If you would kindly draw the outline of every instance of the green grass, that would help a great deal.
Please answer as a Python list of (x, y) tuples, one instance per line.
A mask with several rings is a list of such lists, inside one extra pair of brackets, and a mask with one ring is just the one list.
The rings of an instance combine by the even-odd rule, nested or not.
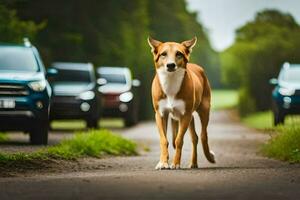
[[(247, 116), (242, 118), (242, 122), (248, 126), (252, 128), (263, 130), (265, 130), (274, 129), (273, 122), (273, 115), (271, 111), (267, 111), (265, 112), (258, 112)], [(287, 116), (285, 120), (285, 124), (283, 127), (292, 127), (297, 124), (300, 124), (300, 117), (298, 116)]]
[(271, 131), (276, 134), (271, 134), (271, 139), (267, 143), (263, 145), (262, 149), (262, 153), (267, 156), (273, 158), (280, 160), (287, 161), (291, 163), (300, 163), (300, 116), (290, 116), (286, 117), (285, 124), (277, 127), (273, 127), (273, 115), (271, 111), (266, 112), (260, 112), (252, 114), (242, 118), (242, 122), (248, 126), (255, 129)]
[(215, 110), (227, 109), (234, 108), (238, 103), (238, 92), (235, 90), (213, 90), (212, 93), (212, 109)]
[[(84, 120), (56, 120), (51, 123), (51, 127), (54, 129), (63, 130), (77, 130), (84, 129), (86, 128), (86, 124)], [(124, 127), (124, 123), (123, 123), (122, 119), (117, 119), (103, 118), (105, 119), (101, 119), (99, 123), (100, 127), (105, 127), (103, 128), (109, 127), (109, 128), (113, 127), (116, 128), (120, 128)]]
[(8, 136), (4, 133), (0, 133), (0, 142), (4, 142), (8, 140)]
[(270, 139), (264, 146), (263, 144), (262, 150), (263, 154), (269, 157), (274, 158), (280, 160), (287, 161), (291, 163), (300, 163), (300, 126), (293, 126), (285, 127), (287, 126), (283, 126), (276, 128), (277, 134)]
[(100, 157), (104, 155), (136, 155), (136, 144), (129, 140), (125, 139), (118, 135), (114, 134), (107, 130), (90, 130), (88, 133), (82, 132), (77, 133), (72, 139), (64, 140), (59, 144), (55, 146), (49, 147), (36, 152), (26, 153), (15, 153), (11, 154), (7, 153), (0, 153), (0, 164), (7, 164), (12, 165), (24, 162), (37, 161), (43, 161), (52, 159), (56, 159), (69, 160), (76, 159), (82, 157)]

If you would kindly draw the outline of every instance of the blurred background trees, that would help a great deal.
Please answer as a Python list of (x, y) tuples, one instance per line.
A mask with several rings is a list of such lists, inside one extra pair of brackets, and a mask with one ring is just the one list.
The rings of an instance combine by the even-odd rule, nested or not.
[(222, 70), (222, 81), (228, 86), (240, 89), (239, 90), (239, 107), (240, 113), (244, 115), (252, 112), (265, 110), (270, 108), (270, 101), (272, 88), (269, 84), (268, 80), (277, 76), (281, 67), (284, 62), (300, 62), (300, 27), (291, 15), (274, 10), (265, 10), (258, 13), (253, 21), (249, 22), (237, 30), (235, 43), (221, 54)]
[(155, 71), (153, 65), (152, 56), (146, 40), (149, 35), (163, 41), (176, 41), (180, 42), (191, 38), (194, 36), (198, 36), (198, 43), (193, 53), (192, 61), (202, 65), (205, 69), (214, 87), (220, 87), (220, 67), (219, 56), (211, 47), (204, 28), (196, 19), (196, 13), (191, 13), (187, 11), (185, 0), (169, 0), (161, 1), (139, 0), (112, 0), (108, 1), (102, 0), (92, 0), (88, 1), (78, 0), (51, 1), (47, 0), (1, 0), (0, 15), (0, 22), (2, 22), (1, 16), (10, 16), (7, 23), (20, 22), (21, 29), (12, 28), (12, 31), (18, 31), (18, 35), (12, 38), (6, 37), (6, 33), (0, 30), (0, 37), (2, 41), (9, 42), (14, 42), (19, 41), (25, 34), (34, 40), (34, 44), (38, 47), (47, 66), (54, 61), (68, 61), (91, 62), (98, 66), (104, 65), (109, 66), (128, 66), (134, 74), (134, 76), (142, 80), (141, 92), (140, 94), (142, 105), (141, 107), (143, 118), (150, 116), (152, 112), (150, 92), (151, 81)]

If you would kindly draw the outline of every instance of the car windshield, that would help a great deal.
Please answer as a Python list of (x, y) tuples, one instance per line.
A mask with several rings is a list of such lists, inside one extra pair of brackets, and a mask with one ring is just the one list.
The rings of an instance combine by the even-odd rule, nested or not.
[(59, 69), (58, 72), (59, 73), (55, 76), (53, 81), (50, 82), (88, 82), (88, 83), (92, 81), (91, 78), (90, 73), (89, 71), (81, 70), (67, 70)]
[(283, 73), (282, 80), (286, 82), (299, 83), (300, 83), (300, 67), (292, 67), (290, 68)]
[(35, 72), (39, 70), (36, 59), (31, 49), (22, 47), (0, 47), (0, 71), (22, 71)]
[(107, 83), (122, 84), (126, 84), (126, 78), (124, 74), (107, 74), (103, 73), (102, 75), (101, 73), (101, 78), (102, 78), (106, 79)]

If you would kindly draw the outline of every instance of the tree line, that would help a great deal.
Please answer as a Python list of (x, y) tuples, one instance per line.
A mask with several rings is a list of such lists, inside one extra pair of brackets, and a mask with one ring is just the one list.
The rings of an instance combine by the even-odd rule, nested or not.
[(292, 15), (275, 10), (264, 10), (257, 13), (254, 19), (236, 30), (236, 36), (235, 43), (230, 47), (221, 53), (222, 73), (222, 80), (227, 86), (239, 89), (239, 109), (241, 114), (245, 115), (252, 112), (270, 109), (271, 103), (271, 92), (273, 88), (269, 83), (269, 79), (277, 76), (284, 62), (296, 63), (300, 63), (300, 27)]
[(144, 118), (151, 115), (152, 111), (151, 105), (150, 90), (151, 81), (155, 71), (150, 51), (146, 40), (149, 35), (163, 41), (181, 41), (189, 39), (194, 36), (198, 36), (198, 45), (193, 49), (192, 61), (202, 65), (205, 69), (214, 87), (220, 87), (220, 66), (219, 55), (211, 47), (204, 27), (197, 20), (197, 13), (188, 11), (185, 0), (166, 0), (162, 1), (140, 0), (91, 0), (87, 1), (79, 0), (66, 0), (62, 1), (56, 0), (0, 0), (0, 38), (2, 42), (20, 42), (24, 36), (29, 37), (38, 48), (47, 66), (53, 61), (91, 62), (98, 66), (128, 66), (132, 71), (134, 76), (142, 80), (142, 85), (140, 89), (141, 107)]

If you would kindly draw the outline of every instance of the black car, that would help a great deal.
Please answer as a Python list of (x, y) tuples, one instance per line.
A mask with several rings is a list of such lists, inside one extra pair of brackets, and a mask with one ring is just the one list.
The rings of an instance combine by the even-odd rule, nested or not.
[(102, 111), (104, 117), (119, 117), (123, 118), (126, 126), (131, 126), (137, 123), (138, 119), (138, 102), (137, 92), (135, 88), (140, 85), (140, 81), (136, 79), (132, 79), (131, 72), (129, 68), (123, 67), (97, 67), (97, 73), (99, 89), (98, 91), (101, 93), (103, 110)]
[(0, 44), (0, 131), (22, 131), (30, 133), (30, 140), (32, 144), (47, 144), (48, 140), (48, 131), (49, 117), (48, 119), (51, 91), (50, 86), (46, 79), (45, 69), (42, 61), (36, 48), (31, 45), (29, 41), (25, 38), (24, 45), (4, 44)]
[(278, 79), (273, 78), (270, 81), (271, 84), (276, 85), (272, 93), (273, 104), (274, 124), (275, 125), (279, 124), (284, 123), (285, 116), (290, 115), (300, 114), (300, 64), (296, 64), (284, 63), (279, 75)]
[(87, 127), (92, 128), (97, 128), (100, 112), (100, 101), (99, 94), (97, 91), (97, 87), (94, 69), (93, 65), (90, 63), (70, 63), (58, 62), (52, 64), (51, 69), (57, 70), (57, 75), (50, 80), (50, 82), (53, 92), (53, 96), (51, 101), (50, 120), (61, 119), (83, 119), (87, 122)]

